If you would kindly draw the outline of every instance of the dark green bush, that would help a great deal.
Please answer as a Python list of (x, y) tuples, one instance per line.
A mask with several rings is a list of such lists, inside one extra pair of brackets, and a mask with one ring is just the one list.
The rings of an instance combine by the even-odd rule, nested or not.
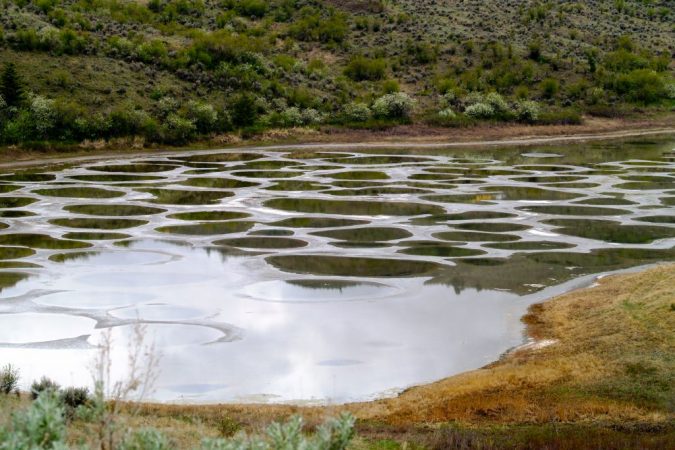
[(372, 59), (361, 56), (357, 56), (351, 59), (344, 71), (345, 75), (355, 81), (364, 81), (368, 80), (372, 81), (384, 78), (386, 70), (386, 61), (383, 59)]
[(84, 387), (67, 387), (62, 390), (60, 394), (60, 398), (63, 403), (67, 408), (76, 409), (81, 406), (88, 405), (91, 401), (90, 393), (88, 389)]
[(304, 41), (314, 41), (326, 43), (332, 42), (339, 43), (343, 42), (349, 31), (345, 14), (331, 10), (325, 17), (321, 12), (314, 8), (310, 7), (305, 7), (300, 12), (300, 16), (289, 29), (289, 34), (296, 39)]
[(655, 103), (667, 98), (666, 84), (660, 75), (654, 71), (649, 69), (639, 69), (626, 74), (620, 74), (615, 77), (611, 83), (611, 88), (616, 92), (627, 100), (646, 104)]
[(31, 385), (30, 394), (31, 392), (31, 398), (34, 400), (38, 398), (40, 394), (46, 391), (58, 392), (60, 388), (59, 384), (48, 378), (44, 376), (38, 381), (34, 381)]
[(17, 107), (22, 103), (24, 96), (24, 84), (13, 62), (6, 63), (2, 72), (0, 75), (0, 94), (5, 103), (6, 106), (13, 107)]
[(548, 78), (543, 80), (540, 86), (542, 93), (543, 97), (550, 99), (556, 96), (560, 89), (559, 83), (556, 79), (552, 78)]
[(581, 114), (577, 110), (571, 109), (563, 109), (563, 110), (543, 112), (539, 116), (537, 122), (538, 124), (553, 125), (577, 125), (583, 122)]
[(242, 127), (250, 126), (254, 124), (258, 116), (258, 110), (255, 96), (247, 92), (243, 92), (234, 97), (231, 106), (232, 121), (235, 126)]

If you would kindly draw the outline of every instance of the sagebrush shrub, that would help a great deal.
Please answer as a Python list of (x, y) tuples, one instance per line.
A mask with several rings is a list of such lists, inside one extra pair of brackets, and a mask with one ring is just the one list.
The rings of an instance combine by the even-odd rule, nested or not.
[(375, 100), (372, 107), (375, 116), (382, 118), (394, 119), (409, 118), (413, 111), (416, 102), (406, 93), (399, 92), (397, 93), (387, 94)]
[(354, 122), (365, 122), (369, 119), (371, 115), (371, 111), (369, 107), (364, 103), (348, 103), (344, 108), (344, 114), (347, 121)]
[(521, 101), (516, 104), (516, 117), (519, 121), (532, 123), (537, 121), (539, 117), (541, 111), (540, 107), (538, 103), (534, 101), (529, 101)]
[(492, 118), (495, 114), (494, 108), (490, 104), (484, 103), (476, 103), (470, 105), (466, 108), (464, 112), (467, 116), (478, 119), (487, 119)]

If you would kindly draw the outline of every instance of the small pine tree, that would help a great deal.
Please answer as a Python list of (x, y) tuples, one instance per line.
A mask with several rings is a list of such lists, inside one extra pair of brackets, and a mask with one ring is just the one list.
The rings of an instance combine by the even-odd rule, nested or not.
[(20, 105), (23, 99), (23, 83), (17, 71), (14, 63), (8, 61), (5, 65), (1, 75), (0, 76), (0, 94), (8, 107), (16, 107)]

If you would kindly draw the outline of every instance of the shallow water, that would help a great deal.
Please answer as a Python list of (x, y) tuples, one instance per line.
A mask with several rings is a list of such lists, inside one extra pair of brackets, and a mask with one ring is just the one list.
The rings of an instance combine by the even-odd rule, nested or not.
[(484, 365), (524, 340), (520, 318), (532, 303), (588, 282), (593, 274), (675, 259), (674, 183), (675, 161), (672, 139), (624, 143), (600, 143), (559, 147), (476, 150), (392, 149), (361, 151), (214, 151), (83, 164), (56, 169), (47, 168), (0, 174), (0, 363), (10, 362), (20, 367), (25, 384), (45, 374), (64, 385), (89, 385), (91, 361), (106, 329), (112, 333), (116, 376), (124, 377), (127, 346), (139, 321), (161, 354), (160, 373), (152, 399), (163, 401), (341, 402), (374, 398)]

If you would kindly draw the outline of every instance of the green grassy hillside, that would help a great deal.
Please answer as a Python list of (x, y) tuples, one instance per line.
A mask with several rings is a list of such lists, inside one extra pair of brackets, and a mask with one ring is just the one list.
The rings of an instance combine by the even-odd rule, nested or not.
[(466, 126), (483, 121), (516, 121), (528, 123), (579, 123), (583, 114), (620, 117), (647, 111), (672, 111), (675, 95), (672, 54), (675, 50), (674, 11), (670, 0), (555, 1), (331, 0), (0, 0), (0, 62), (15, 64), (3, 73), (0, 107), (0, 143), (11, 144), (44, 141), (76, 141), (138, 135), (148, 142), (177, 144), (230, 131), (327, 124), (365, 128), (412, 121), (444, 126)]

